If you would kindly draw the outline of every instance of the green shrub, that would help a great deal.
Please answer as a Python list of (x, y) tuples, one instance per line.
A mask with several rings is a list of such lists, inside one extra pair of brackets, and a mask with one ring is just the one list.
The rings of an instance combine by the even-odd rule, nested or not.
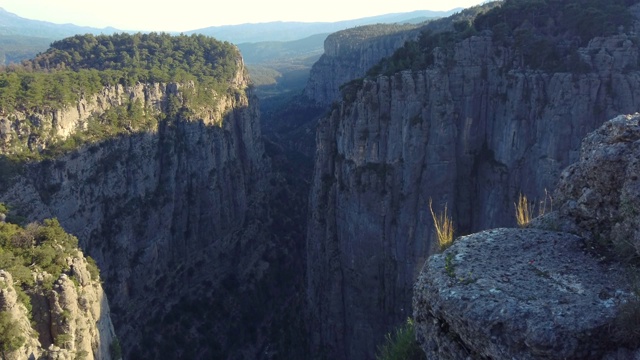
[(117, 360), (122, 359), (122, 352), (120, 343), (118, 338), (114, 337), (112, 342), (109, 347), (111, 357), (113, 360)]
[(20, 348), (25, 342), (25, 338), (21, 334), (21, 330), (16, 321), (13, 320), (10, 313), (5, 311), (0, 311), (0, 351), (5, 359), (5, 353), (14, 351)]
[(415, 338), (415, 330), (413, 321), (410, 317), (406, 323), (398, 327), (393, 334), (387, 334), (385, 344), (378, 348), (377, 360), (426, 360), (426, 356), (418, 344)]
[(31, 319), (32, 315), (32, 308), (31, 299), (29, 295), (23, 290), (21, 286), (19, 286), (15, 287), (18, 299), (25, 307), (26, 308), (28, 317)]
[(22, 233), (23, 230), (17, 225), (10, 223), (0, 223), (0, 248), (11, 248), (12, 239)]
[[(30, 224), (25, 228), (9, 223), (0, 223), (0, 268), (8, 270), (12, 274), (16, 284), (24, 288), (35, 286), (31, 270), (34, 266), (52, 275), (45, 283), (45, 288), (51, 288), (53, 280), (58, 278), (61, 273), (70, 270), (65, 258), (76, 256), (78, 249), (78, 238), (65, 232), (56, 219), (46, 219), (42, 225), (34, 223)], [(93, 271), (92, 276), (100, 274)], [(88, 271), (92, 272), (90, 264)]]
[(92, 280), (97, 281), (100, 279), (100, 271), (95, 260), (90, 256), (86, 256), (87, 264), (87, 269), (89, 272)]
[(69, 310), (64, 308), (60, 315), (62, 319), (65, 323), (68, 323), (71, 319), (71, 314)]
[(60, 334), (56, 336), (55, 335), (54, 344), (57, 346), (64, 349), (69, 348), (67, 344), (71, 342), (73, 338), (71, 334), (65, 334), (67, 333), (63, 334)]

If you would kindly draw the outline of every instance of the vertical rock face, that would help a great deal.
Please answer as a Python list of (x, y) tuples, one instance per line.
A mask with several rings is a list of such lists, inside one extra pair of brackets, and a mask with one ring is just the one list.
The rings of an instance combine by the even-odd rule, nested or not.
[(384, 58), (390, 56), (407, 42), (418, 39), (421, 33), (427, 31), (433, 33), (453, 30), (454, 22), (466, 22), (480, 12), (486, 11), (499, 5), (498, 1), (463, 10), (449, 17), (425, 22), (418, 24), (378, 24), (358, 27), (333, 33), (326, 38), (324, 45), (324, 53), (311, 69), (310, 76), (304, 91), (305, 96), (320, 105), (327, 106), (341, 98), (340, 87), (347, 82), (364, 77), (371, 68)]
[(444, 61), (437, 48), (434, 54), (435, 66), (427, 70), (410, 71), (364, 80), (362, 86), (345, 89), (345, 97), (319, 125), (317, 137), (317, 156), (310, 200), (310, 222), (308, 232), (308, 297), (312, 316), (311, 327), (319, 329), (312, 341), (322, 356), (355, 359), (372, 358), (375, 347), (392, 326), (410, 315), (412, 284), (433, 243), (433, 228), (427, 204), (432, 198), (436, 212), (448, 204), (458, 234), (486, 228), (514, 224), (513, 203), (519, 192), (541, 200), (545, 189), (553, 188), (562, 168), (577, 159), (581, 139), (605, 120), (617, 114), (635, 112), (640, 104), (640, 74), (637, 70), (638, 48), (628, 34), (595, 39), (578, 52), (592, 70), (582, 74), (544, 72), (524, 69), (516, 65), (517, 54), (509, 49), (494, 45), (490, 34), (480, 34), (457, 43), (453, 50), (453, 63)]
[[(194, 110), (192, 114), (160, 122), (156, 131), (121, 136), (85, 147), (56, 159), (29, 165), (13, 187), (2, 193), (2, 201), (35, 219), (57, 217), (66, 230), (77, 235), (83, 248), (97, 260), (105, 279), (113, 311), (113, 318), (125, 352), (129, 358), (157, 358), (180, 356), (214, 358), (234, 353), (253, 358), (264, 351), (267, 341), (266, 330), (258, 325), (267, 311), (275, 310), (265, 305), (269, 285), (261, 282), (266, 277), (273, 279), (277, 252), (266, 230), (270, 220), (265, 205), (268, 186), (269, 167), (260, 138), (258, 113), (247, 87), (244, 68), (239, 68), (235, 83), (227, 93), (217, 95), (209, 107)], [(164, 110), (167, 97), (178, 90), (175, 85), (145, 85), (140, 98), (148, 111)], [(126, 89), (105, 97), (106, 102), (118, 102), (139, 96), (137, 89)], [(199, 346), (192, 346), (192, 341), (201, 342)]]
[(65, 139), (76, 132), (85, 129), (87, 121), (91, 116), (102, 113), (109, 109), (138, 101), (146, 105), (149, 112), (158, 113), (165, 107), (166, 93), (175, 93), (177, 89), (177, 84), (143, 84), (139, 83), (134, 86), (113, 85), (103, 88), (99, 93), (84, 97), (73, 106), (68, 106), (59, 109), (43, 110), (36, 112), (29, 112), (17, 111), (0, 116), (0, 154), (10, 154), (18, 152), (26, 147), (33, 151), (42, 150), (44, 142), (54, 138), (59, 139)]
[(341, 85), (353, 79), (359, 78), (365, 75), (366, 71), (383, 58), (389, 56), (407, 41), (417, 38), (420, 33), (417, 25), (379, 25), (364, 26), (353, 29), (340, 31), (329, 35), (325, 41), (324, 48), (324, 53), (321, 57), (313, 66), (304, 93), (307, 97), (320, 104), (329, 105), (340, 97), (339, 89)]

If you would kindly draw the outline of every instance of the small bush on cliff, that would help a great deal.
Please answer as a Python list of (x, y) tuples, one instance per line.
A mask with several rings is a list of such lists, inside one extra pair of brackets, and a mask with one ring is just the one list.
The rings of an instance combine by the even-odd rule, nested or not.
[(96, 262), (91, 256), (86, 256), (87, 264), (87, 268), (90, 274), (92, 280), (97, 281), (100, 279), (100, 272)]
[(114, 337), (109, 347), (111, 358), (115, 360), (119, 360), (122, 359), (122, 352), (120, 343), (118, 338)]
[(21, 335), (19, 326), (12, 318), (10, 313), (5, 311), (0, 311), (0, 351), (3, 359), (7, 358), (6, 354), (14, 351), (20, 348), (25, 343), (25, 338)]
[(378, 348), (377, 360), (422, 360), (427, 358), (415, 339), (415, 329), (413, 320), (409, 318), (406, 323), (398, 327), (393, 334), (387, 334), (385, 344)]
[(55, 335), (54, 344), (57, 346), (64, 349), (69, 349), (71, 344), (70, 344), (73, 340), (73, 338), (71, 334), (65, 333), (63, 333), (56, 336)]

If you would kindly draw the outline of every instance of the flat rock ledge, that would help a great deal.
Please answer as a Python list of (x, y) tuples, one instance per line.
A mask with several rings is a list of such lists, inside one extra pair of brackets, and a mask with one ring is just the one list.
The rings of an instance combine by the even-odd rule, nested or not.
[(572, 234), (534, 229), (512, 229), (502, 228), (482, 232), (460, 238), (444, 253), (431, 256), (427, 261), (415, 285), (413, 304), (417, 339), (429, 359), (640, 359), (640, 353), (624, 349), (613, 334), (619, 306), (632, 299), (629, 277), (624, 267), (616, 263), (607, 262), (587, 251), (583, 239)]

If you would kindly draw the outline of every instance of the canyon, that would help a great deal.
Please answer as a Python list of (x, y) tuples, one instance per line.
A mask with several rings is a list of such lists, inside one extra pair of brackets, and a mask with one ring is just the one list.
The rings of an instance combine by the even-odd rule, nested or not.
[[(420, 328), (429, 316), (415, 313), (415, 282), (444, 287), (442, 279), (424, 279), (421, 268), (444, 266), (444, 255), (432, 256), (437, 250), (429, 203), (438, 211), (449, 209), (458, 235), (467, 235), (491, 228), (515, 226), (514, 203), (521, 193), (537, 202), (556, 186), (565, 167), (579, 160), (582, 139), (612, 117), (636, 112), (640, 104), (639, 4), (630, 8), (634, 21), (612, 33), (572, 42), (565, 58), (574, 68), (532, 66), (524, 50), (497, 37), (497, 29), (468, 30), (475, 16), (500, 7), (495, 3), (460, 12), (449, 19), (424, 24), (367, 26), (334, 33), (325, 40), (325, 53), (313, 67), (304, 93), (285, 112), (270, 114), (267, 125), (239, 51), (233, 53), (234, 72), (224, 91), (212, 91), (205, 102), (172, 113), (171, 103), (186, 104), (195, 83), (187, 81), (113, 83), (62, 107), (5, 110), (0, 117), (0, 146), (7, 169), (20, 169), (1, 179), (0, 199), (27, 222), (57, 218), (66, 231), (78, 237), (81, 249), (97, 261), (110, 308), (110, 317), (126, 359), (187, 358), (251, 358), (373, 359), (388, 333), (412, 315), (418, 319), (418, 333), (445, 339), (437, 330)], [(53, 141), (63, 141), (87, 131), (94, 116), (137, 102), (146, 115), (160, 119), (156, 126), (84, 144), (55, 157), (22, 163), (10, 157), (26, 150), (45, 153)], [(428, 49), (429, 65), (390, 69), (394, 56), (450, 31), (460, 38)], [(501, 239), (515, 236), (503, 230), (470, 236)], [(425, 309), (441, 300), (428, 293), (419, 305)], [(532, 230), (526, 236), (553, 242), (553, 236)], [(426, 353), (441, 351), (422, 341)], [(465, 237), (457, 251), (473, 241)], [(278, 133), (277, 122), (289, 132)], [(450, 319), (438, 312), (438, 320)]]
[[(271, 194), (282, 196), (283, 189), (276, 188), (280, 181), (272, 173), (261, 140), (255, 100), (248, 89), (247, 73), (238, 54), (237, 68), (228, 92), (216, 97), (190, 118), (179, 116), (159, 123), (156, 130), (130, 133), (88, 145), (53, 159), (29, 163), (11, 181), (0, 200), (31, 221), (56, 217), (67, 231), (77, 236), (84, 251), (97, 260), (106, 286), (115, 326), (122, 343), (125, 358), (154, 358), (168, 356), (216, 357), (235, 352), (256, 359), (270, 344), (270, 326), (279, 327), (278, 323), (295, 302), (295, 278), (284, 273), (296, 267), (296, 260), (284, 256), (296, 246), (284, 242), (271, 227), (280, 225), (284, 218), (275, 220), (269, 203)], [(190, 85), (153, 83), (130, 86), (117, 85), (105, 88), (95, 95), (81, 99), (75, 105), (51, 111), (13, 112), (1, 118), (2, 138), (6, 151), (14, 147), (45, 147), (50, 133), (63, 139), (86, 126), (89, 117), (138, 100), (146, 112), (156, 115), (165, 114), (171, 98), (182, 98), (181, 87)], [(201, 346), (186, 348), (182, 344), (198, 341)], [(234, 322), (239, 328), (228, 328)]]

